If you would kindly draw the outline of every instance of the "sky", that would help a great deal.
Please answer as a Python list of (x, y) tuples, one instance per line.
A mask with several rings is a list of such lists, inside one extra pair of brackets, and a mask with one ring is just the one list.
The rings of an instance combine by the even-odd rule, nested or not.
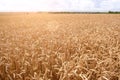
[(12, 12), (20, 12), (24, 11), (22, 12), (27, 11), (74, 11), (72, 12), (76, 11), (80, 12), (78, 11), (120, 11), (120, 0), (0, 0), (0, 12), (7, 12), (5, 11)]

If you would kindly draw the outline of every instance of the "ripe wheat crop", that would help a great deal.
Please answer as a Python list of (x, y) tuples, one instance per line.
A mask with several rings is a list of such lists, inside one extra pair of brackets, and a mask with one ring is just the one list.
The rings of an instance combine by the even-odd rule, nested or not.
[(0, 80), (120, 80), (120, 15), (118, 14), (49, 14), (29, 13), (0, 13)]

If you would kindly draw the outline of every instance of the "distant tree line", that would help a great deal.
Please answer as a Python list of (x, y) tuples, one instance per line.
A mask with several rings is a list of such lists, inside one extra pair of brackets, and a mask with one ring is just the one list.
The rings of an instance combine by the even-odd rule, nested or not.
[(120, 12), (116, 11), (110, 11), (107, 13), (114, 14), (120, 14)]
[(107, 14), (109, 12), (37, 12), (40, 13), (44, 13), (57, 14)]
[(116, 11), (110, 11), (106, 12), (37, 12), (40, 13), (44, 13), (57, 14), (120, 14), (120, 12)]

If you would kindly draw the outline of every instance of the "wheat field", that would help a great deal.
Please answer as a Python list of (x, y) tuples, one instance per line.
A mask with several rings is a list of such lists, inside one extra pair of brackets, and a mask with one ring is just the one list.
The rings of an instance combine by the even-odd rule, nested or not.
[(0, 80), (120, 80), (120, 14), (59, 14), (37, 13), (0, 13)]

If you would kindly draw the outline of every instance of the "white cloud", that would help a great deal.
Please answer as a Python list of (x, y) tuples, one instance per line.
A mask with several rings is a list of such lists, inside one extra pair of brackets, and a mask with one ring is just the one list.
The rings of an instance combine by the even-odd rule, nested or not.
[[(98, 0), (0, 0), (0, 11), (102, 11), (115, 10), (119, 10), (120, 12), (120, 0), (100, 0), (102, 1)], [(99, 5), (99, 7), (95, 6), (98, 5)]]
[(94, 7), (94, 2), (93, 2), (90, 0), (76, 0), (72, 1), (74, 0), (70, 0), (71, 2), (71, 6), (69, 8), (72, 10), (79, 11), (83, 11), (92, 10)]
[(119, 10), (120, 12), (120, 0), (103, 0), (100, 5), (100, 9), (103, 10)]

